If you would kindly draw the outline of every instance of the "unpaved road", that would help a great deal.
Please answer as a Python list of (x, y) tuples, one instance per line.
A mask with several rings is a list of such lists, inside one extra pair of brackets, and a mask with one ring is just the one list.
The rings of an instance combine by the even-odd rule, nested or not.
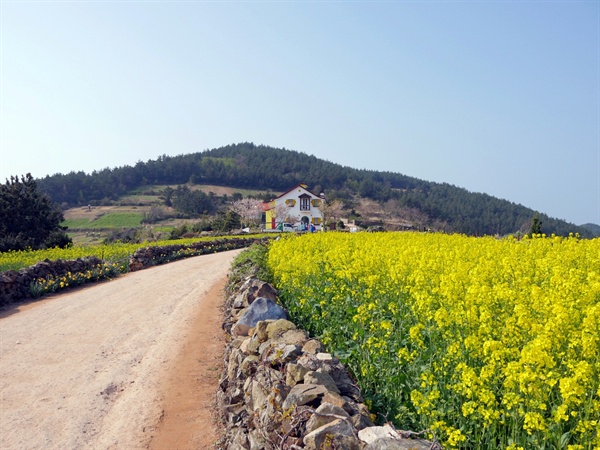
[[(210, 448), (207, 442), (215, 439), (210, 418), (210, 400), (214, 395), (220, 361), (219, 331), (220, 323), (219, 306), (223, 300), (222, 286), (232, 260), (241, 250), (201, 256), (125, 275), (115, 280), (86, 287), (4, 312), (0, 320), (0, 449), (83, 449)], [(185, 422), (192, 436), (184, 437), (176, 424)], [(205, 411), (194, 412), (199, 406)]]

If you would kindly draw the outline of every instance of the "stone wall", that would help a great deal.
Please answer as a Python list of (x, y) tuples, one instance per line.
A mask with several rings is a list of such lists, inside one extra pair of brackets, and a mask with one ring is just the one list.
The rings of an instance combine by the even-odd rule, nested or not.
[(45, 260), (27, 268), (24, 268), (17, 271), (11, 270), (0, 273), (0, 307), (31, 298), (30, 285), (34, 280), (48, 276), (55, 277), (62, 277), (68, 273), (85, 272), (103, 263), (99, 258), (92, 256), (93, 257), (82, 258), (74, 260), (57, 260), (53, 261)]
[(249, 277), (237, 286), (230, 286), (226, 303), (226, 319), (223, 326), (230, 336), (225, 355), (225, 366), (217, 395), (217, 400), (226, 434), (217, 448), (231, 450), (306, 449), (311, 450), (341, 449), (356, 450), (396, 449), (430, 450), (443, 448), (437, 443), (419, 439), (419, 433), (395, 430), (391, 425), (375, 426), (359, 389), (340, 361), (327, 352), (321, 342), (310, 337), (291, 322), (281, 317), (282, 308), (277, 305), (277, 293), (272, 286), (254, 277)]
[(264, 238), (237, 238), (235, 239), (221, 239), (209, 241), (201, 241), (189, 244), (176, 244), (165, 246), (152, 246), (141, 248), (135, 251), (131, 257), (129, 263), (129, 267), (130, 271), (134, 271), (176, 260), (186, 257), (247, 247), (258, 241), (264, 240)]
[[(103, 261), (94, 256), (72, 260), (46, 260), (29, 267), (18, 270), (11, 270), (0, 273), (0, 308), (18, 302), (32, 298), (30, 287), (31, 283), (35, 280), (49, 276), (56, 278), (64, 276), (69, 272), (74, 273), (85, 272), (101, 265)], [(190, 244), (179, 244), (164, 246), (154, 246), (141, 248), (134, 252), (129, 261), (129, 271), (135, 271), (191, 256), (248, 247), (254, 243), (265, 240), (265, 238), (251, 238), (221, 239), (210, 241), (201, 241)]]

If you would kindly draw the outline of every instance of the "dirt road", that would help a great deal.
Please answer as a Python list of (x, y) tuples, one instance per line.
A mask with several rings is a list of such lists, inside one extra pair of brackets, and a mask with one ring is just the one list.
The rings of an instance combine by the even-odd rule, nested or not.
[[(209, 405), (216, 388), (221, 353), (219, 305), (222, 301), (222, 286), (232, 260), (240, 251), (234, 251), (197, 257), (129, 274), (112, 281), (86, 287), (5, 312), (0, 319), (0, 449), (88, 449), (209, 448), (207, 441), (214, 441)], [(176, 423), (186, 423), (188, 436), (184, 436)], [(197, 411), (199, 403), (205, 411)]]

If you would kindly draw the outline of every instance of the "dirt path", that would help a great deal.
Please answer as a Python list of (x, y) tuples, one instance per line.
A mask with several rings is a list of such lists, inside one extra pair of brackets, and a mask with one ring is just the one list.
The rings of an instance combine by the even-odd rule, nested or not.
[[(115, 280), (69, 292), (30, 306), (7, 311), (0, 320), (0, 449), (131, 449), (162, 448), (167, 449), (210, 448), (216, 435), (206, 410), (216, 389), (221, 334), (213, 334), (220, 327), (219, 302), (223, 298), (220, 288), (237, 250), (193, 258), (130, 274)], [(194, 388), (194, 395), (186, 394), (187, 388)]]

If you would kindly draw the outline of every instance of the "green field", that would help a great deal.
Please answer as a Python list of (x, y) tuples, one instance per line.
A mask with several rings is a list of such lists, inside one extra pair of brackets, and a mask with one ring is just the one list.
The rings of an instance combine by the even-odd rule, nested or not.
[(130, 228), (138, 227), (141, 225), (142, 217), (142, 213), (124, 212), (117, 212), (113, 213), (107, 213), (92, 221), (84, 218), (66, 220), (60, 225), (65, 226), (71, 229), (88, 229), (92, 230), (99, 229), (107, 229)]

